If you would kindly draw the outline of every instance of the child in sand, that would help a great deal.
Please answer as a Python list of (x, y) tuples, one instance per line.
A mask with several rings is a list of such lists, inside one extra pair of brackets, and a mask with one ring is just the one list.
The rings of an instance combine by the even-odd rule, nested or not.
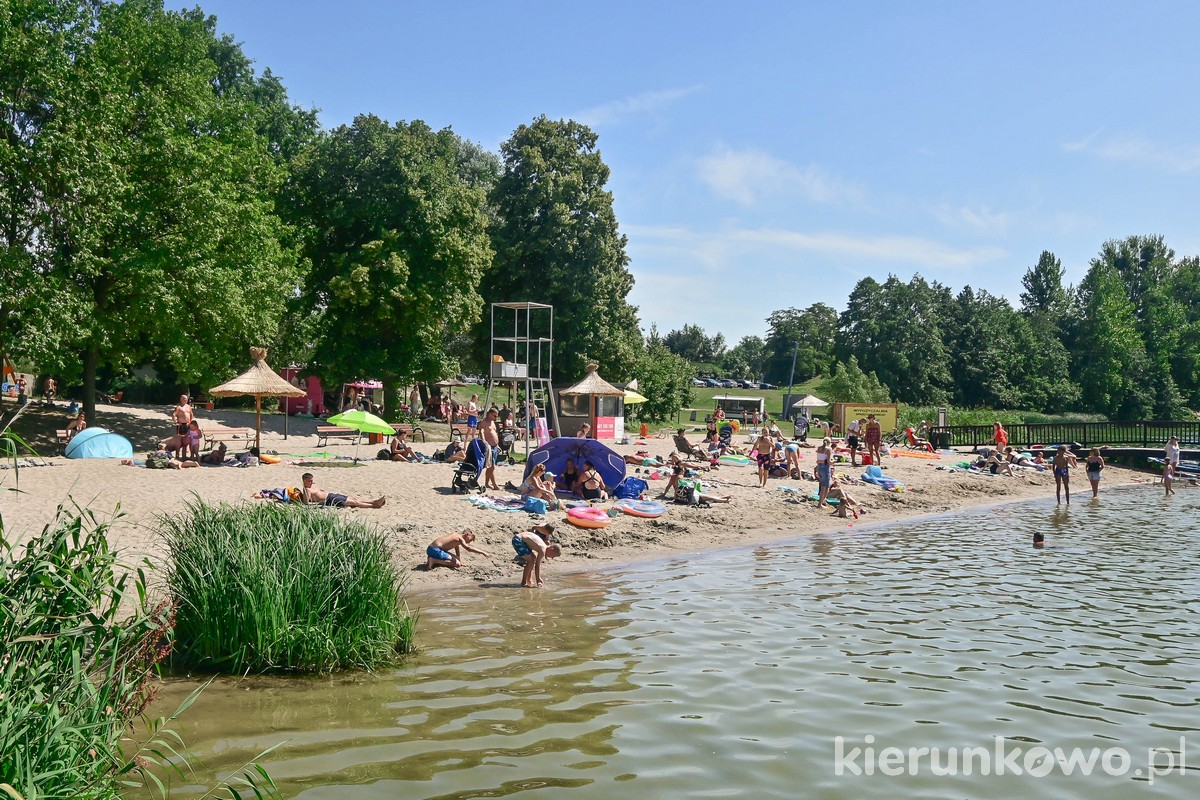
[(561, 554), (561, 546), (549, 542), (555, 527), (547, 522), (534, 527), (531, 531), (522, 532), (514, 535), (511, 542), (516, 553), (516, 557), (524, 566), (521, 587), (526, 588), (543, 587), (544, 583), (540, 576), (540, 567), (543, 560), (550, 558), (558, 558)]
[(457, 570), (461, 565), (460, 548), (467, 551), (490, 557), (487, 552), (471, 546), (477, 536), (469, 529), (465, 529), (460, 533), (452, 533), (435, 539), (427, 548), (427, 560), (426, 569), (431, 570), (438, 566), (446, 566)]

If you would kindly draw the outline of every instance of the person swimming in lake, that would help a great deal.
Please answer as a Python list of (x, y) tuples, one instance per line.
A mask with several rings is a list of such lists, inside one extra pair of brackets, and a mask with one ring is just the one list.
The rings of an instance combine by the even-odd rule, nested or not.
[(1065, 492), (1067, 506), (1070, 504), (1070, 495), (1069, 482), (1070, 468), (1075, 461), (1074, 456), (1069, 453), (1066, 445), (1058, 445), (1052, 464), (1056, 488), (1056, 500), (1058, 504), (1062, 505), (1062, 496)]

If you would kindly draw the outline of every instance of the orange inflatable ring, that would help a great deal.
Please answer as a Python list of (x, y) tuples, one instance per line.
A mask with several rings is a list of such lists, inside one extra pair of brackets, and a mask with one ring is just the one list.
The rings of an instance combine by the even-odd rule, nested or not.
[(572, 508), (567, 511), (567, 521), (575, 526), (583, 528), (603, 528), (609, 525), (611, 521), (608, 515), (604, 510), (590, 506)]
[(277, 464), (282, 462), (282, 458), (280, 456), (267, 454), (260, 454), (258, 459), (262, 462), (268, 464)]

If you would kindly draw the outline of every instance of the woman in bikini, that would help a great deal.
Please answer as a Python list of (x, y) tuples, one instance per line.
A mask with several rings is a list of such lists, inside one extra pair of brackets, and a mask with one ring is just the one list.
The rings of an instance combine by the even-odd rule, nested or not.
[(533, 497), (552, 502), (556, 499), (552, 483), (544, 479), (546, 468), (544, 464), (538, 464), (533, 469), (530, 474), (520, 486), (521, 497)]
[(595, 468), (594, 463), (585, 460), (583, 473), (579, 485), (583, 498), (590, 501), (607, 499), (606, 487), (603, 480)]

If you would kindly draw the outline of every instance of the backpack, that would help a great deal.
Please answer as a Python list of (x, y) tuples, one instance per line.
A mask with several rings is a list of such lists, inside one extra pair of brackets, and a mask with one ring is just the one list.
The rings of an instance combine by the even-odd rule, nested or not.
[(387, 448), (383, 448), (378, 451), (377, 456), (377, 460), (384, 460), (391, 461), (391, 451)]
[(612, 490), (613, 497), (619, 499), (642, 499), (649, 487), (646, 481), (632, 477), (627, 477)]
[(675, 504), (690, 505), (694, 506), (699, 504), (699, 493), (694, 482), (679, 482), (675, 494)]

